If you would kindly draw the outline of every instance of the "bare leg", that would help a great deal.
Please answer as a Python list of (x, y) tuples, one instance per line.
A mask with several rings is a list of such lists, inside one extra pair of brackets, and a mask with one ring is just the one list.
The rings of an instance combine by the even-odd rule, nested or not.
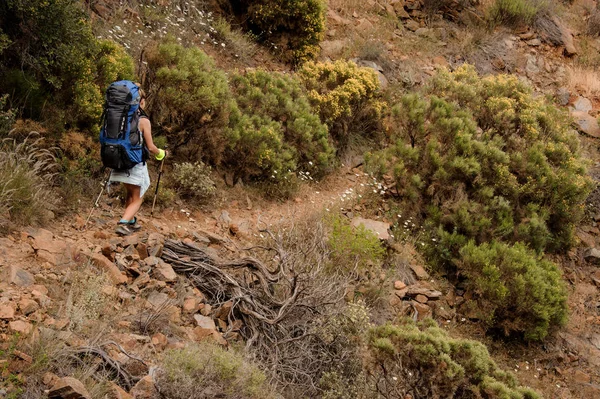
[(138, 186), (124, 183), (127, 191), (126, 206), (122, 219), (129, 221), (133, 219), (135, 215), (141, 206), (143, 200), (140, 197), (141, 188)]

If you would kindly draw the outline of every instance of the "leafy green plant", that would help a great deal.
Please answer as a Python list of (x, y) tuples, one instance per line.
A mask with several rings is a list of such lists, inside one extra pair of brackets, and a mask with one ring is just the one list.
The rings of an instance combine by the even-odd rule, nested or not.
[[(502, 75), (479, 78), (473, 67), (464, 66), (453, 72), (442, 71), (435, 76), (423, 95), (408, 95), (394, 107), (390, 119), (391, 133), (397, 137), (395, 145), (370, 157), (368, 162), (375, 173), (394, 176), (402, 204), (415, 219), (424, 225), (433, 241), (424, 248), (430, 264), (454, 274), (461, 271), (462, 248), (471, 241), (478, 245), (495, 241), (510, 244), (521, 242), (537, 252), (563, 250), (572, 244), (574, 227), (582, 216), (583, 204), (593, 185), (587, 174), (585, 160), (581, 157), (577, 135), (571, 131), (567, 118), (562, 112), (544, 99), (534, 98), (530, 88), (515, 77)], [(551, 310), (558, 317), (548, 316), (549, 325), (560, 323), (560, 307), (553, 299), (540, 295), (532, 297), (536, 307)], [(505, 320), (518, 317), (518, 311), (513, 307), (500, 317)], [(541, 339), (546, 333), (526, 332), (530, 339)], [(508, 275), (500, 275), (504, 285), (513, 284)], [(532, 320), (526, 330), (533, 331), (538, 321)], [(514, 332), (524, 332), (524, 327), (515, 325)], [(534, 266), (542, 263), (530, 255)], [(544, 284), (541, 280), (539, 290), (545, 291)], [(514, 248), (520, 255), (522, 251), (518, 246)]]
[(210, 176), (211, 171), (210, 167), (201, 162), (190, 163), (188, 162), (175, 164), (172, 176), (173, 181), (173, 185), (182, 196), (199, 199), (206, 199), (215, 193), (216, 189), (215, 185)]
[(0, 3), (0, 31), (4, 31), (2, 43), (12, 43), (3, 49), (3, 67), (0, 71), (0, 90), (11, 94), (11, 102), (18, 108), (24, 108), (24, 116), (51, 121), (53, 130), (61, 132), (65, 124), (95, 130), (102, 111), (103, 92), (109, 81), (126, 78), (133, 78), (133, 61), (117, 43), (104, 40), (98, 41), (94, 36), (86, 14), (79, 3), (73, 0), (35, 1), (12, 0)]
[(477, 398), (484, 397), (492, 399), (510, 398), (521, 399), (539, 399), (539, 395), (531, 389), (518, 386), (514, 376), (500, 369), (491, 358), (486, 347), (477, 341), (452, 338), (431, 319), (418, 324), (408, 319), (397, 325), (388, 324), (372, 328), (369, 333), (368, 350), (371, 355), (368, 359), (368, 373), (366, 385), (373, 391), (380, 393), (385, 397), (404, 397), (411, 394), (420, 397), (448, 397)]
[(295, 63), (300, 63), (316, 57), (320, 50), (318, 46), (324, 36), (325, 28), (325, 2), (321, 0), (286, 0), (282, 1), (266, 0), (253, 1), (243, 0), (237, 3), (241, 9), (240, 14), (245, 17), (249, 29), (266, 43), (270, 43), (277, 50), (281, 51), (285, 59)]
[(213, 59), (197, 47), (186, 48), (169, 39), (147, 50), (147, 72), (145, 84), (148, 94), (148, 111), (153, 122), (161, 126), (174, 151), (192, 162), (202, 160), (215, 165), (220, 163), (226, 143), (223, 132), (228, 120), (231, 103), (231, 95), (225, 73), (216, 67)]
[(333, 149), (330, 144), (327, 127), (321, 123), (318, 116), (314, 114), (297, 79), (279, 73), (256, 70), (233, 76), (231, 83), (232, 90), (236, 100), (236, 105), (232, 110), (228, 133), (229, 149), (227, 159), (229, 164), (236, 172), (238, 177), (270, 181), (274, 183), (289, 182), (295, 180), (291, 175), (301, 170), (317, 175), (323, 175), (333, 161)]
[(336, 272), (349, 273), (356, 272), (363, 274), (368, 272), (377, 275), (385, 255), (385, 250), (377, 236), (371, 231), (367, 229), (361, 224), (356, 227), (352, 226), (349, 220), (339, 215), (335, 214), (328, 217), (328, 222), (331, 228), (331, 232), (328, 240), (328, 244), (331, 249), (331, 266)]
[(561, 272), (557, 265), (550, 261), (541, 258), (521, 243), (510, 245), (494, 242), (477, 245), (472, 241), (460, 249), (461, 259), (458, 264), (459, 272), (467, 278), (467, 287), (475, 294), (476, 308), (480, 318), (486, 321), (490, 327), (503, 329), (507, 332), (522, 332), (527, 340), (541, 340), (547, 335), (550, 326), (565, 324), (567, 313), (567, 297), (566, 288), (561, 279)]
[(380, 84), (376, 72), (370, 68), (360, 67), (350, 61), (337, 61), (333, 63), (322, 63), (308, 62), (299, 70), (298, 75), (302, 81), (307, 91), (307, 95), (312, 105), (317, 111), (324, 122), (329, 126), (331, 135), (340, 147), (344, 147), (353, 135), (368, 137), (378, 130), (385, 103), (378, 99)]
[(156, 385), (160, 393), (167, 397), (175, 399), (200, 399), (209, 396), (216, 396), (224, 398), (257, 399), (278, 398), (276, 391), (269, 384), (264, 373), (240, 354), (232, 350), (227, 350), (214, 344), (205, 342), (198, 344), (192, 344), (183, 349), (167, 350), (157, 372)]

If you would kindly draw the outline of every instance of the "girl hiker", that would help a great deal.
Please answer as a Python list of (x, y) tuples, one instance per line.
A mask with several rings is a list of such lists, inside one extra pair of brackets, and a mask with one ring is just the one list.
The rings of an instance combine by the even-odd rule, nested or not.
[[(132, 118), (131, 129), (138, 129), (137, 136), (141, 138), (142, 143), (135, 143), (143, 145), (142, 151), (146, 154), (142, 157), (143, 161), (128, 169), (113, 169), (108, 182), (120, 182), (124, 184), (127, 193), (125, 203), (125, 209), (123, 215), (116, 228), (116, 233), (120, 235), (129, 235), (142, 227), (137, 222), (136, 215), (143, 201), (142, 197), (150, 185), (150, 180), (147, 166), (145, 161), (148, 152), (154, 156), (156, 160), (162, 161), (167, 154), (164, 149), (159, 149), (153, 142), (151, 131), (151, 124), (143, 109), (146, 103), (144, 90), (139, 89), (139, 108), (133, 112), (138, 113)], [(134, 125), (137, 119), (137, 127)], [(136, 82), (135, 86), (140, 86)]]

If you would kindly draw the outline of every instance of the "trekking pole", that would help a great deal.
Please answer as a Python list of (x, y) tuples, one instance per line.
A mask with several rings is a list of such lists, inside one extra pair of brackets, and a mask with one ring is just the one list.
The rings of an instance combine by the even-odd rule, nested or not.
[(163, 169), (164, 161), (166, 157), (166, 155), (161, 161), (159, 169), (159, 175), (158, 173), (157, 183), (153, 200), (151, 212), (150, 218), (152, 219), (158, 192)]
[(98, 205), (98, 203), (103, 193), (108, 185), (110, 178), (111, 172), (109, 169), (109, 172), (103, 184), (102, 183), (102, 188), (100, 193), (96, 199), (90, 212), (81, 230), (85, 229), (92, 215), (94, 210)]

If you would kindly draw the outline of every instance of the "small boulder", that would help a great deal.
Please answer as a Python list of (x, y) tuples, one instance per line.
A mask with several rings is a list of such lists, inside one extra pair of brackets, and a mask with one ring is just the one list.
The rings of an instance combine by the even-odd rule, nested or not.
[(90, 394), (82, 383), (78, 380), (72, 377), (62, 377), (50, 390), (48, 396), (49, 399), (90, 399), (92, 398)]
[(152, 399), (156, 397), (158, 393), (155, 386), (152, 376), (148, 375), (137, 382), (130, 392), (133, 397), (137, 399)]
[(370, 219), (366, 219), (359, 217), (355, 217), (351, 223), (354, 227), (358, 227), (359, 225), (363, 225), (367, 229), (374, 233), (379, 239), (384, 240), (390, 239), (389, 233), (390, 223), (382, 222)]
[(423, 266), (419, 264), (412, 263), (408, 265), (415, 274), (418, 280), (426, 280), (430, 278), (429, 274), (426, 271)]
[(114, 262), (110, 260), (105, 256), (99, 253), (95, 253), (83, 252), (82, 255), (91, 263), (100, 269), (106, 272), (111, 280), (115, 285), (127, 283), (128, 280), (126, 275), (121, 272)]
[(212, 318), (198, 314), (194, 314), (194, 318), (198, 326), (204, 329), (212, 330), (216, 330), (216, 326)]
[(410, 19), (405, 23), (405, 27), (409, 30), (413, 32), (417, 31), (420, 27), (421, 27), (419, 23), (411, 19)]
[(194, 313), (198, 308), (198, 301), (196, 297), (194, 296), (189, 296), (184, 299), (184, 302), (182, 308), (184, 312), (189, 313)]
[(579, 96), (573, 105), (576, 111), (582, 111), (587, 112), (592, 111), (593, 108), (592, 103), (589, 99)]
[(32, 274), (25, 270), (18, 267), (14, 265), (10, 265), (6, 270), (5, 275), (2, 279), (3, 280), (20, 287), (25, 287), (30, 286), (34, 284), (35, 280)]
[(590, 115), (586, 112), (582, 111), (572, 111), (571, 114), (580, 131), (588, 135), (596, 138), (600, 138), (600, 127), (597, 119)]
[(595, 263), (600, 263), (600, 250), (599, 250), (595, 248), (589, 248), (584, 252), (584, 257), (587, 261)]
[(9, 328), (12, 332), (19, 333), (26, 335), (27, 335), (31, 332), (33, 328), (32, 324), (26, 321), (18, 320), (10, 322), (9, 323)]
[(24, 315), (28, 315), (34, 312), (39, 309), (39, 307), (38, 303), (34, 300), (26, 298), (22, 298), (19, 302), (19, 308), (20, 312)]
[(556, 98), (558, 102), (561, 106), (565, 106), (568, 105), (570, 98), (570, 93), (568, 89), (564, 87), (562, 87), (557, 90), (556, 94)]
[(10, 303), (0, 303), (0, 319), (3, 320), (13, 320), (15, 315), (15, 307), (13, 303), (9, 302)]
[(161, 260), (160, 260), (156, 266), (153, 270), (154, 276), (159, 280), (167, 282), (172, 282), (177, 280), (178, 275), (173, 269), (171, 265)]

